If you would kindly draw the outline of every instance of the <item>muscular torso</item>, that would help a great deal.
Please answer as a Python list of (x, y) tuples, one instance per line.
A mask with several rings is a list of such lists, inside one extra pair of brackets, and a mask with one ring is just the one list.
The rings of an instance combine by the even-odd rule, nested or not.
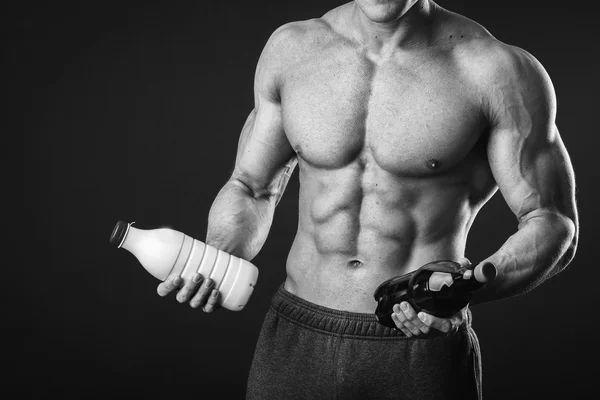
[(453, 45), (432, 44), (419, 50), (401, 50), (382, 60), (372, 61), (360, 44), (335, 28), (335, 21), (311, 21), (302, 43), (288, 59), (279, 90), (285, 133), (298, 158), (300, 189), (298, 230), (287, 261), (286, 289), (307, 300), (327, 307), (358, 312), (374, 312), (375, 305), (372, 295), (377, 285), (390, 277), (406, 273), (436, 259), (458, 259), (464, 256), (467, 234), (475, 214), (496, 188), (485, 154), (486, 122), (481, 111), (481, 98)]

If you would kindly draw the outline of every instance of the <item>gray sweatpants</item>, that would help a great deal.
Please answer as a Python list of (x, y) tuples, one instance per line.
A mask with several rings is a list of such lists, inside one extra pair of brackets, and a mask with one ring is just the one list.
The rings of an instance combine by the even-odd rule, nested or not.
[(471, 326), (471, 312), (465, 324), (456, 332), (446, 334), (436, 331), (422, 337), (407, 337), (400, 331), (386, 327), (378, 323), (374, 314), (353, 313), (322, 307), (304, 300), (286, 291), (282, 284), (274, 297), (261, 329), (248, 380), (246, 400), (334, 399), (357, 400), (401, 399), (412, 400), (458, 399), (462, 400), (481, 399), (481, 360), (478, 340)]

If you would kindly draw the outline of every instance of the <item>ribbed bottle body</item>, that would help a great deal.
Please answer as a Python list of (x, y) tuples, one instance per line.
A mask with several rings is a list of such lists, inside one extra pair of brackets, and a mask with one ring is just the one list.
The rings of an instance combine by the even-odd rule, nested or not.
[(219, 305), (233, 311), (238, 311), (244, 308), (252, 294), (258, 278), (258, 268), (250, 262), (206, 244), (183, 233), (169, 228), (165, 228), (146, 230), (133, 227), (130, 223), (119, 246), (131, 252), (145, 269), (156, 278), (164, 281), (170, 274), (177, 274), (181, 276), (185, 284), (197, 273), (201, 274), (205, 280), (209, 278), (214, 281), (214, 288), (219, 290)]

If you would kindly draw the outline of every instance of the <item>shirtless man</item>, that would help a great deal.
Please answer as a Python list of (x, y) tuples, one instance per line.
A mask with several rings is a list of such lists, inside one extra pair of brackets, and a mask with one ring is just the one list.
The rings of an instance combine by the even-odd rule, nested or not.
[[(500, 42), (478, 23), (444, 9), (429, 0), (358, 0), (337, 7), (320, 18), (287, 24), (274, 31), (260, 56), (255, 77), (255, 105), (242, 130), (233, 174), (217, 196), (210, 210), (207, 243), (251, 261), (265, 243), (277, 204), (296, 165), (300, 180), (298, 230), (287, 260), (287, 279), (275, 296), (259, 337), (248, 383), (248, 398), (267, 399), (311, 398), (372, 399), (399, 398), (422, 399), (452, 398), (469, 399), (481, 397), (479, 349), (467, 306), (449, 319), (416, 312), (405, 304), (394, 306), (395, 330), (375, 322), (373, 292), (380, 283), (438, 259), (464, 260), (467, 234), (478, 211), (498, 188), (518, 221), (518, 229), (499, 250), (475, 266), (489, 261), (497, 267), (498, 277), (473, 297), (472, 304), (518, 295), (532, 289), (565, 268), (575, 255), (578, 227), (574, 190), (574, 171), (555, 124), (556, 100), (551, 81), (541, 64), (525, 50)], [(173, 275), (157, 288), (162, 296), (178, 289), (177, 300), (210, 312), (216, 308), (217, 292), (201, 275), (186, 283)]]

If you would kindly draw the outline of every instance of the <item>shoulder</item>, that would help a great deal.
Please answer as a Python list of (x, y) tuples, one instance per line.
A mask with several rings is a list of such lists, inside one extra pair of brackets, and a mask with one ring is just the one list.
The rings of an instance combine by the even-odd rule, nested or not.
[(282, 62), (289, 62), (296, 58), (300, 57), (326, 42), (333, 32), (329, 24), (324, 18), (315, 18), (310, 20), (296, 21), (287, 23), (277, 28), (270, 36), (263, 50), (263, 54), (267, 59), (271, 61), (275, 58)]
[(522, 48), (495, 40), (477, 44), (476, 48), (471, 51), (473, 63), (471, 69), (471, 74), (479, 89), (482, 109), (491, 122), (499, 122), (499, 117), (512, 119), (516, 117), (515, 113), (517, 109), (548, 121), (553, 121), (556, 113), (556, 95), (550, 76), (540, 62), (529, 52)]
[(330, 10), (320, 17), (304, 20), (289, 22), (277, 28), (270, 36), (263, 50), (261, 58), (268, 63), (275, 63), (280, 67), (290, 66), (295, 63), (302, 62), (311, 57), (320, 57), (324, 51), (330, 50), (332, 46), (339, 46), (340, 42), (347, 39), (344, 33), (347, 23), (348, 14), (353, 6), (353, 2), (348, 2)]
[(277, 28), (270, 36), (262, 53), (270, 56), (274, 56), (284, 62), (292, 62), (307, 56), (316, 54), (341, 38), (338, 29), (338, 25), (342, 24), (347, 13), (351, 3), (346, 3), (329, 11), (320, 17), (305, 20), (289, 22)]
[(532, 75), (547, 75), (541, 63), (528, 51), (520, 47), (503, 42), (496, 38), (483, 26), (477, 22), (462, 15), (443, 9), (440, 12), (436, 44), (440, 47), (446, 49), (461, 67), (470, 68), (481, 72), (482, 78), (490, 83), (490, 78), (497, 76), (508, 76), (525, 73)]
[(484, 90), (493, 90), (506, 89), (508, 84), (516, 88), (528, 87), (547, 90), (552, 86), (549, 75), (539, 60), (534, 57), (530, 52), (518, 46), (507, 44), (493, 38), (486, 38), (471, 42), (458, 52), (457, 56), (465, 67), (470, 70), (472, 76)]
[(285, 80), (286, 73), (310, 58), (315, 57), (326, 44), (331, 36), (331, 29), (328, 22), (320, 17), (308, 20), (289, 22), (277, 28), (269, 37), (260, 55), (255, 72), (255, 90), (276, 101), (279, 101), (279, 91)]
[(448, 12), (443, 18), (447, 18), (447, 23), (443, 25), (443, 34), (438, 35), (438, 39), (443, 45), (462, 75), (473, 85), (479, 93), (483, 103), (488, 106), (493, 106), (495, 102), (500, 102), (509, 97), (519, 97), (524, 101), (540, 101), (552, 109), (555, 105), (554, 89), (549, 75), (540, 61), (528, 51), (520, 47), (503, 42), (494, 37), (486, 28), (476, 22), (458, 14)]
[(260, 81), (275, 83), (275, 87), (281, 86), (285, 73), (304, 63), (311, 58), (317, 57), (330, 45), (335, 41), (336, 35), (327, 19), (323, 17), (300, 21), (289, 22), (279, 27), (271, 34), (262, 51), (257, 65), (256, 76)]

